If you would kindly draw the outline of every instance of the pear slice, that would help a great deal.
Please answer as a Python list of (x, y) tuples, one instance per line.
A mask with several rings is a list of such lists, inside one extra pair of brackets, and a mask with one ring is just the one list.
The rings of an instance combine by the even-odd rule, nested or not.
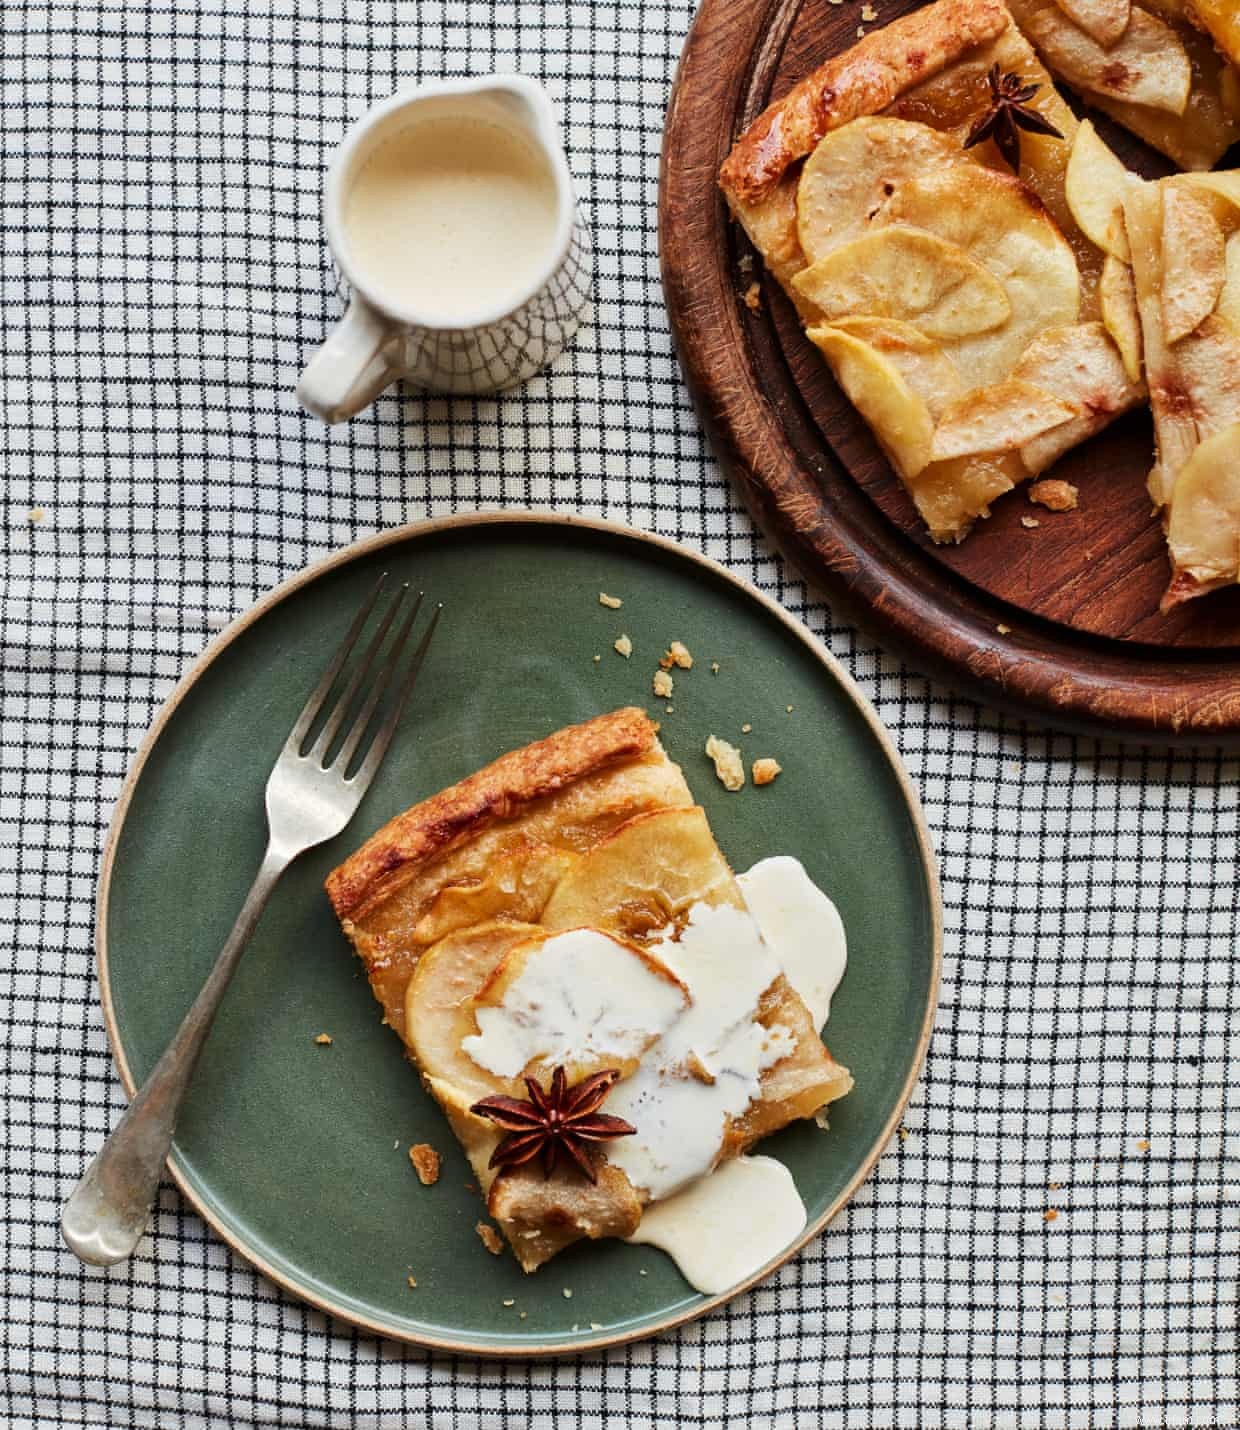
[(1008, 321), (994, 330), (944, 342), (944, 349), (958, 369), (965, 390), (988, 385), (1009, 371), (1035, 336), (1047, 326), (1076, 322), (1079, 316), (1081, 281), (1075, 255), (1059, 227), (1020, 179), (973, 164), (935, 171), (905, 185), (891, 201), (889, 221), (918, 227), (958, 245), (1002, 283), (1012, 311)]
[(1109, 49), (1121, 38), (1129, 24), (1131, 11), (1130, 0), (1054, 0), (1058, 6), (1070, 20), (1103, 47)]
[(1192, 69), (1189, 57), (1178, 35), (1168, 24), (1134, 5), (1125, 32), (1115, 44), (1106, 49), (1052, 5), (1032, 10), (1021, 25), (1054, 71), (1084, 90), (1118, 100), (1183, 116), (1192, 86)]
[(859, 316), (838, 319), (832, 326), (870, 345), (897, 369), (915, 395), (924, 401), (932, 417), (936, 418), (961, 395), (962, 387), (958, 371), (939, 343), (929, 338), (913, 325), (894, 319)]
[(1043, 389), (1015, 378), (974, 391), (946, 412), (935, 430), (931, 457), (936, 462), (976, 454), (997, 453), (1021, 447), (1040, 434), (1073, 418), (1078, 414), (1071, 404)]
[(1116, 415), (1136, 405), (1144, 396), (1144, 387), (1130, 382), (1119, 352), (1102, 323), (1086, 323), (1049, 329), (1032, 342), (1012, 376), (1053, 393), (1073, 406), (1076, 415), (1071, 420), (1040, 435), (1020, 447), (1021, 457), (1032, 475), (1044, 471), (1060, 456), (1106, 426)]
[(1240, 334), (1215, 314), (1210, 314), (1194, 332), (1175, 345), (1174, 354), (1182, 390), (1188, 395), (1198, 440), (1204, 440), (1240, 421)]
[(1198, 439), (1190, 400), (1177, 369), (1177, 363), (1163, 336), (1161, 297), (1162, 261), (1161, 247), (1163, 189), (1158, 183), (1136, 183), (1125, 198), (1125, 217), (1133, 259), (1133, 274), (1142, 333), (1143, 359), (1156, 429), (1158, 454), (1147, 485), (1156, 508), (1164, 507), (1169, 501), (1177, 473), (1191, 454)]
[(1228, 238), (1225, 250), (1225, 281), (1215, 310), (1216, 316), (1240, 333), (1240, 230)]
[(421, 946), (433, 944), (455, 930), (501, 917), (535, 923), (555, 886), (580, 855), (534, 841), (493, 859), (480, 878), (442, 888), (414, 927), (412, 939)]
[(829, 325), (807, 328), (807, 335), (825, 355), (841, 387), (873, 431), (906, 481), (916, 476), (931, 460), (935, 424), (927, 403), (916, 394), (894, 363), (868, 343), (850, 333)]
[(1098, 286), (1098, 295), (1101, 317), (1119, 352), (1130, 382), (1136, 383), (1141, 380), (1143, 363), (1141, 329), (1132, 268), (1109, 254), (1104, 263)]
[(878, 116), (863, 116), (827, 134), (805, 162), (797, 191), (797, 232), (806, 260), (812, 264), (843, 243), (852, 241), (882, 222), (882, 211), (907, 183), (937, 169), (952, 167), (962, 162), (962, 151), (951, 138), (924, 124)]
[(511, 922), (493, 921), (453, 933), (422, 953), (405, 992), (405, 1039), (425, 1076), (439, 1078), (464, 1090), (474, 1100), (496, 1090), (517, 1091), (517, 1087), (477, 1066), (462, 1050), (462, 1040), (477, 1031), (470, 1001), (514, 947), (546, 936), (540, 926)]
[(997, 328), (1009, 318), (1012, 309), (1000, 282), (962, 248), (919, 228), (886, 227), (835, 248), (793, 278), (794, 287), (819, 309), (828, 322), (838, 317), (858, 314), (899, 319), (911, 323), (930, 338), (957, 338)]
[(1083, 120), (1078, 128), (1065, 173), (1065, 195), (1070, 211), (1084, 234), (1106, 253), (1126, 263), (1131, 261), (1123, 215), (1123, 198), (1132, 175), (1098, 135), (1091, 121)]
[(1162, 240), (1163, 272), (1161, 291), (1162, 314), (1165, 339), (1172, 346), (1194, 331), (1216, 306), (1226, 277), (1225, 243), (1223, 233), (1206, 199), (1187, 188), (1167, 185), (1164, 192)]
[(1229, 584), (1240, 578), (1240, 424), (1232, 424), (1202, 442), (1179, 474), (1170, 504), (1167, 533), (1174, 574), (1163, 603), (1163, 610), (1224, 583)]
[(697, 902), (745, 907), (731, 871), (713, 838), (703, 809), (698, 807), (658, 810), (633, 817), (588, 851), (560, 882), (544, 910), (541, 922), (550, 930), (589, 927), (640, 941), (679, 919)]

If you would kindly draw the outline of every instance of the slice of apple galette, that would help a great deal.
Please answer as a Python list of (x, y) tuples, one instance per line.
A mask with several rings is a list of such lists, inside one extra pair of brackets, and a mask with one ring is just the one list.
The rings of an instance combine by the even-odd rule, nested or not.
[[(387, 1023), (399, 1034), (469, 1158), (488, 1207), (528, 1272), (579, 1238), (633, 1237), (647, 1207), (695, 1184), (772, 1132), (848, 1093), (852, 1076), (829, 1055), (819, 1036), (831, 990), (829, 948), (834, 909), (792, 860), (763, 860), (774, 868), (778, 928), (760, 922), (770, 878), (743, 895), (682, 775), (660, 746), (655, 724), (631, 707), (595, 718), (512, 752), (393, 819), (327, 879), (332, 904), (363, 963)], [(816, 960), (788, 929), (799, 902)]]
[(1099, 286), (1106, 254), (1076, 219), (1064, 187), (1077, 122), (1000, 0), (940, 0), (872, 33), (815, 71), (761, 115), (736, 142), (719, 175), (731, 209), (792, 301), (808, 333), (897, 469), (935, 541), (959, 541), (994, 500), (1143, 400), (1144, 390), (1102, 321)]
[(1177, 175), (1158, 182), (1129, 184), (1123, 205), (1158, 448), (1148, 486), (1156, 508), (1162, 512), (1172, 566), (1171, 580), (1163, 600), (1163, 609), (1240, 580), (1240, 171)]

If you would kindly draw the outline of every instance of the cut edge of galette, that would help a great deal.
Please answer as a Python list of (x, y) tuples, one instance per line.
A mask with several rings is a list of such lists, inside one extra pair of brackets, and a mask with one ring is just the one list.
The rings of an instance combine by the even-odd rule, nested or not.
[[(1107, 253), (1077, 220), (1065, 189), (1068, 166), (1079, 125), (1000, 0), (939, 0), (876, 31), (818, 68), (755, 120), (735, 144), (720, 170), (720, 185), (733, 213), (793, 303), (802, 324), (894, 466), (935, 542), (960, 541), (998, 498), (1144, 400), (1144, 384), (1106, 323), (1099, 293)], [(1019, 175), (1005, 162), (1003, 134), (987, 121), (998, 84), (1023, 100), (1016, 121)]]
[(1240, 171), (1184, 175), (1132, 186), (1125, 200), (1125, 214), (1156, 436), (1156, 457), (1148, 486), (1155, 509), (1161, 513), (1168, 543), (1172, 575), (1161, 605), (1164, 610), (1240, 580)]
[[(327, 878), (327, 893), (384, 1012), (465, 1152), (486, 1205), (528, 1273), (577, 1240), (633, 1236), (646, 1206), (670, 1194), (696, 1157), (702, 1176), (796, 1119), (812, 1117), (852, 1088), (852, 1076), (829, 1054), (806, 1004), (771, 956), (703, 813), (644, 712), (628, 707), (562, 730), (516, 750), (395, 817)], [(510, 1141), (529, 1110), (505, 1113), (505, 1098), (536, 1106), (557, 1081), (570, 1092), (603, 1073), (608, 1093), (600, 1111), (637, 1129), (627, 1136), (588, 1121), (572, 1157), (548, 1158), (545, 1143)], [(711, 1041), (712, 997), (725, 1000), (739, 1042)], [(670, 1150), (660, 1122), (685, 1124), (692, 1134)], [(690, 1052), (676, 1058), (676, 1043), (690, 1014), (696, 1018)], [(577, 1031), (559, 1048), (546, 1031), (563, 1023)], [(730, 1049), (727, 1069), (711, 1066), (714, 1047)], [(734, 965), (722, 988), (725, 953)]]

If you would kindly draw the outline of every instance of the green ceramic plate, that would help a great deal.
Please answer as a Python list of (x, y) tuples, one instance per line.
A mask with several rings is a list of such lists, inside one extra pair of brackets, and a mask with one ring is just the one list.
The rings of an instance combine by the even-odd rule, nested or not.
[[(559, 518), (503, 515), (417, 525), (363, 542), (286, 583), (221, 635), (177, 687), (139, 751), (114, 817), (101, 880), (98, 942), (104, 1011), (126, 1090), (147, 1074), (205, 976), (257, 867), (264, 841), (263, 791), (269, 768), (302, 701), (377, 573), (387, 568), (445, 604), (441, 630), (387, 761), (348, 833), (296, 863), (275, 894), (221, 1009), (181, 1121), (170, 1168), (181, 1188), (217, 1232), (275, 1281), (324, 1310), (386, 1335), (432, 1345), (495, 1354), (553, 1354), (645, 1336), (702, 1313), (725, 1298), (698, 1296), (659, 1251), (609, 1242), (572, 1248), (532, 1278), (486, 1252), (473, 1230), (482, 1212), (465, 1160), (378, 1010), (321, 891), (325, 873), (390, 816), (511, 748), (602, 711), (633, 702), (659, 712), (665, 737), (735, 868), (777, 851), (797, 855), (840, 905), (850, 941), (850, 967), (832, 1008), (828, 1041), (856, 1078), (856, 1091), (832, 1110), (830, 1133), (800, 1124), (763, 1144), (791, 1167), (810, 1213), (806, 1239), (817, 1234), (869, 1171), (893, 1131), (924, 1054), (938, 986), (940, 914), (932, 856), (914, 795), (874, 714), (829, 654), (774, 603), (705, 559), (638, 532)], [(702, 751), (711, 731), (780, 761), (785, 773), (770, 787), (726, 794)], [(677, 672), (673, 714), (649, 693), (658, 654), (676, 637), (695, 654), (693, 671)], [(425, 1139), (445, 1153), (439, 1184), (421, 1188), (406, 1157), (409, 1144)], [(611, 649), (622, 630), (635, 642), (630, 661)], [(600, 606), (600, 590), (623, 597), (622, 611)]]

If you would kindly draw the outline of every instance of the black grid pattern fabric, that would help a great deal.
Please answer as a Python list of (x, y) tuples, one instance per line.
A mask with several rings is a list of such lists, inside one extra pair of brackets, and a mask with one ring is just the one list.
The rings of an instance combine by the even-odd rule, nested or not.
[[(8, 0), (0, 9), (0, 284), (3, 288), (0, 675), (0, 1072), (3, 1094), (0, 1422), (5, 1426), (539, 1427), (1219, 1427), (1239, 1424), (1237, 1287), (1240, 1270), (1240, 994), (1236, 877), (1240, 762), (1210, 753), (1154, 754), (1033, 732), (941, 690), (879, 651), (791, 575), (750, 524), (709, 454), (674, 359), (658, 282), (655, 213), (660, 130), (690, 0), (184, 0)], [(268, 587), (346, 541), (404, 521), (500, 504), (607, 517), (657, 531), (718, 557), (785, 603), (841, 658), (879, 709), (920, 789), (941, 858), (948, 938), (941, 1010), (923, 1081), (875, 1173), (826, 1235), (754, 1292), (675, 1334), (598, 1356), (537, 1365), (443, 1358), (350, 1332), (284, 1295), (221, 1244), (168, 1186), (137, 1257), (109, 1273), (84, 1269), (59, 1245), (57, 1209), (123, 1102), (101, 1023), (92, 955), (93, 883), (111, 806), (139, 737), (192, 655)], [(323, 170), (345, 123), (400, 85), (425, 77), (514, 68), (542, 79), (557, 104), (596, 250), (596, 296), (577, 339), (550, 372), (503, 399), (441, 401), (393, 389), (353, 423), (329, 431), (297, 408), (296, 374), (342, 307), (318, 217)]]

